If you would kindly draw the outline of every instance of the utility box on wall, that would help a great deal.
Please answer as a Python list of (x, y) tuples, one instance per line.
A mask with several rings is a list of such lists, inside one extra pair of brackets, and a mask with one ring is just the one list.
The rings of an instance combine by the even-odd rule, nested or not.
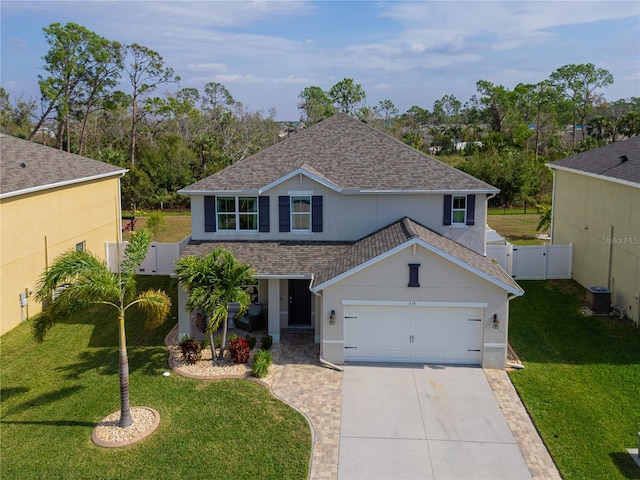
[(611, 292), (608, 288), (600, 286), (587, 287), (586, 296), (586, 306), (593, 314), (607, 314), (610, 312), (611, 298)]

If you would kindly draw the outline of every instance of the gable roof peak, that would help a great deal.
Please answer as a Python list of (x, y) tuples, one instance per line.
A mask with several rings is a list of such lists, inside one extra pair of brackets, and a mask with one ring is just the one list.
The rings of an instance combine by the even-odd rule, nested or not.
[(241, 189), (261, 191), (266, 185), (273, 185), (293, 171), (302, 168), (319, 172), (324, 180), (343, 191), (366, 193), (458, 192), (497, 193), (498, 189), (413, 148), (359, 120), (344, 113), (338, 113), (257, 153), (183, 189), (181, 193), (229, 191)]
[(408, 217), (404, 217), (402, 220), (404, 228), (406, 229), (409, 235), (409, 236), (413, 238), (418, 237), (418, 233), (416, 229), (415, 228), (413, 221)]

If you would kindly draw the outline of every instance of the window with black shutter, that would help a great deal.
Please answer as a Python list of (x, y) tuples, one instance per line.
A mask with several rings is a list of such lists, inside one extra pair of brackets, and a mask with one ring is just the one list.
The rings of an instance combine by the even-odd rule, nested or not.
[(444, 195), (443, 219), (443, 225), (451, 225), (452, 221), (452, 195)]
[(323, 232), (323, 196), (312, 196), (312, 232)]
[(204, 222), (205, 232), (216, 232), (216, 214), (215, 203), (216, 201), (215, 196), (204, 196)]
[(259, 196), (259, 232), (270, 232), (270, 217), (269, 200), (269, 196)]
[(466, 225), (474, 225), (475, 221), (475, 195), (467, 195), (466, 204)]
[(290, 196), (279, 196), (279, 232), (289, 232), (291, 228), (290, 225)]

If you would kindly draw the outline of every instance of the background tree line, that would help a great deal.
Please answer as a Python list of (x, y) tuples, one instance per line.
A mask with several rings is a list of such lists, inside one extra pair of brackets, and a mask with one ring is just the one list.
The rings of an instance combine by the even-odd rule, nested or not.
[[(274, 121), (275, 112), (251, 112), (238, 102), (224, 85), (211, 81), (201, 89), (179, 87), (180, 79), (157, 52), (138, 44), (125, 45), (104, 38), (80, 25), (55, 23), (42, 29), (50, 47), (44, 58), (44, 74), (38, 77), (41, 99), (12, 98), (0, 87), (0, 124), (3, 132), (131, 169), (123, 180), (123, 205), (127, 208), (183, 208), (187, 200), (174, 192), (274, 143), (301, 126)], [(477, 93), (464, 102), (450, 93), (435, 101), (430, 110), (416, 105), (401, 114), (389, 98), (369, 107), (363, 87), (348, 77), (326, 90), (312, 85), (300, 91), (298, 107), (302, 126), (310, 126), (340, 111), (356, 117), (410, 145), (443, 160), (501, 189), (492, 202), (499, 205), (550, 203), (550, 174), (544, 163), (572, 154), (640, 134), (640, 97), (608, 102), (600, 92), (615, 81), (610, 72), (590, 64), (561, 66), (538, 84), (519, 84), (511, 90), (483, 79), (476, 82)], [(116, 88), (126, 84), (125, 92)]]

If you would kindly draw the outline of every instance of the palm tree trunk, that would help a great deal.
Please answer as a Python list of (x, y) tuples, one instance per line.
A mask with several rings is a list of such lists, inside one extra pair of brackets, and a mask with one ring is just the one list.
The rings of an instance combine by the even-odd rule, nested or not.
[(209, 334), (210, 346), (212, 357), (212, 361), (215, 362), (217, 357), (216, 356), (215, 345), (214, 341), (214, 337), (213, 332), (210, 332)]
[(120, 382), (121, 414), (119, 424), (122, 428), (127, 427), (133, 424), (130, 407), (129, 394), (129, 371), (126, 345), (125, 324), (124, 313), (122, 312), (119, 316), (118, 323), (119, 321), (119, 378)]
[(222, 361), (224, 353), (224, 348), (226, 344), (227, 322), (228, 313), (224, 316), (223, 324), (222, 339), (218, 359)]

